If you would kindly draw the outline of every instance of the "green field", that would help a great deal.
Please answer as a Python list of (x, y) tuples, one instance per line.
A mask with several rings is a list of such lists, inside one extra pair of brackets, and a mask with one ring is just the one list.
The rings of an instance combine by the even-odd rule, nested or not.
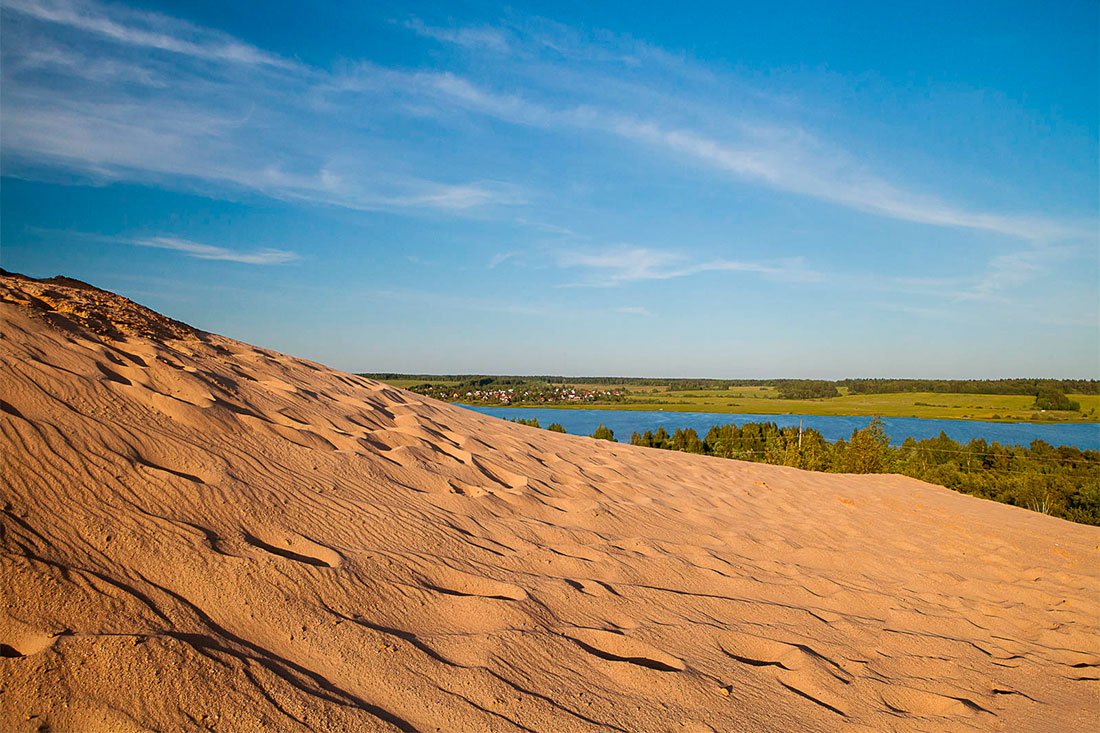
[[(844, 395), (833, 398), (799, 400), (779, 399), (774, 388), (760, 387), (740, 387), (727, 390), (663, 391), (653, 394), (646, 390), (631, 390), (627, 401), (620, 403), (582, 405), (593, 408), (759, 414), (763, 415), (786, 414), (903, 417), (913, 417), (933, 419), (967, 419), (991, 421), (1056, 421), (1097, 422), (1100, 411), (1100, 395), (1069, 395), (1074, 400), (1081, 403), (1081, 411), (1058, 411), (1036, 412), (1032, 407), (1035, 398), (1025, 395), (949, 394), (939, 393), (903, 393), (860, 395)], [(573, 407), (568, 405), (544, 405), (548, 407)]]
[[(1014, 422), (1100, 422), (1100, 395), (1070, 394), (1071, 399), (1080, 403), (1080, 411), (1037, 411), (1032, 407), (1035, 399), (1032, 395), (1011, 395), (916, 392), (877, 394), (847, 394), (843, 387), (839, 397), (811, 399), (780, 399), (776, 387), (756, 386), (734, 386), (724, 389), (672, 390), (664, 385), (624, 385), (610, 381), (598, 384), (588, 382), (574, 386), (587, 388), (622, 389), (625, 394), (623, 401), (574, 403), (515, 403), (510, 406), (535, 406), (545, 408), (571, 409), (659, 410), (685, 412), (738, 413), (765, 415), (791, 414), (845, 416), (913, 417), (931, 419), (963, 419)], [(421, 378), (410, 379), (388, 378), (388, 383), (401, 388), (408, 388), (429, 383), (437, 385), (457, 385), (458, 381)]]

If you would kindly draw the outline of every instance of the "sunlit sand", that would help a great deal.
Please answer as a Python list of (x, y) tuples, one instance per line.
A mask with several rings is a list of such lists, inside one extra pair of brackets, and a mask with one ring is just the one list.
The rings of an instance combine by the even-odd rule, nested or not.
[(1, 470), (3, 495), (0, 730), (268, 730), (566, 731), (1089, 730), (1095, 719), (1100, 682), (1100, 531), (896, 476), (829, 475), (628, 446), (514, 425), (274, 352), (189, 328), (117, 296), (69, 281), (43, 282), (3, 276)]

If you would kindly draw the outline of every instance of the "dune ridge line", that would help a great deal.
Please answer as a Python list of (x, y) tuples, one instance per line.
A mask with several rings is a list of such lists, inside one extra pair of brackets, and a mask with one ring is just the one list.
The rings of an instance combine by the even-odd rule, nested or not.
[(834, 475), (609, 443), (512, 424), (309, 362), (198, 330), (91, 285), (64, 278), (36, 280), (5, 272), (0, 277), (0, 505), (0, 730), (616, 731), (1087, 731), (1100, 724), (1100, 531), (897, 476)]

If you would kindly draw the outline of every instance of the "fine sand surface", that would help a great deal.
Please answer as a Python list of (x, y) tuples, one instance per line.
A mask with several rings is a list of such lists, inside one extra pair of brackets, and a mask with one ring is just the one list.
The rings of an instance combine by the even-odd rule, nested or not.
[(563, 731), (1095, 730), (1100, 714), (1100, 531), (896, 476), (831, 475), (620, 445), (505, 423), (312, 363), (195, 330), (118, 297), (71, 280), (35, 281), (5, 275), (0, 281), (2, 392), (0, 471), (3, 566), (0, 570), (0, 730)]

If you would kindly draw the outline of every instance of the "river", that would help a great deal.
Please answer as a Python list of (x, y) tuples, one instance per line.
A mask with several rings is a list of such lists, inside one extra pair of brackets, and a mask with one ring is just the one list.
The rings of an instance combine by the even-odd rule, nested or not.
[[(537, 418), (543, 428), (557, 421), (571, 434), (590, 435), (601, 423), (612, 429), (618, 441), (628, 442), (632, 432), (642, 432), (664, 426), (670, 433), (679, 428), (694, 428), (702, 438), (712, 426), (733, 423), (740, 425), (749, 422), (773, 422), (782, 427), (803, 425), (818, 431), (829, 441), (850, 437), (853, 431), (867, 426), (871, 418), (850, 416), (729, 414), (721, 413), (586, 409), (520, 408), (461, 405), (480, 413), (502, 418)], [(1083, 449), (1100, 450), (1100, 423), (1017, 423), (899, 417), (883, 418), (886, 432), (893, 444), (899, 444), (909, 437), (920, 439), (936, 437), (942, 431), (955, 441), (966, 443), (975, 437), (1006, 445), (1026, 445), (1037, 438), (1055, 446), (1072, 446)]]

